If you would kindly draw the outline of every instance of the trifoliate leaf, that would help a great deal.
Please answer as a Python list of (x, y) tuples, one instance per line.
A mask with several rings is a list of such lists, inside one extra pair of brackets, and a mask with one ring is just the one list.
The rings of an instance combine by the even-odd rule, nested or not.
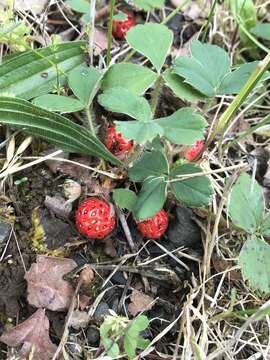
[(100, 87), (103, 74), (93, 67), (88, 67), (84, 64), (76, 68), (71, 71), (68, 77), (68, 81), (69, 85), (73, 92), (77, 97), (85, 106), (89, 106), (93, 99), (97, 93)]
[(99, 95), (98, 100), (101, 105), (108, 110), (114, 112), (122, 113), (143, 122), (146, 122), (150, 120), (152, 116), (151, 110), (148, 102), (142, 97), (137, 96), (129, 90), (122, 87), (117, 87), (106, 90), (103, 94)]
[(116, 130), (122, 134), (127, 140), (133, 140), (139, 144), (143, 144), (147, 142), (147, 141), (151, 141), (158, 135), (162, 136), (163, 134), (163, 130), (162, 128), (157, 122), (152, 120), (152, 121), (145, 122), (137, 121), (115, 121), (116, 126)]
[(173, 72), (185, 79), (185, 81), (203, 94), (210, 97), (216, 95), (216, 94), (221, 82), (226, 74), (230, 72), (230, 59), (227, 53), (221, 48), (215, 45), (208, 44), (204, 44), (197, 40), (193, 40), (191, 44), (191, 57), (181, 57), (177, 58), (174, 65)]
[(127, 32), (126, 39), (129, 45), (134, 49), (148, 58), (156, 69), (159, 72), (164, 64), (169, 50), (172, 44), (173, 34), (165, 25), (153, 23), (149, 23), (142, 25), (138, 25), (132, 28)]
[(122, 87), (124, 83), (124, 88), (130, 91), (136, 95), (142, 95), (156, 80), (158, 75), (146, 67), (140, 65), (129, 63), (118, 63), (120, 64), (115, 64), (110, 67), (103, 78), (102, 83), (102, 89), (105, 90), (111, 89), (117, 87)]
[(123, 208), (130, 210), (132, 210), (133, 207), (137, 199), (137, 198), (136, 194), (132, 191), (128, 189), (115, 189), (113, 192), (113, 199), (115, 203), (116, 203), (118, 207)]
[(160, 151), (153, 150), (155, 151), (144, 153), (140, 159), (135, 162), (133, 166), (129, 169), (128, 174), (131, 181), (138, 182), (143, 181), (149, 177), (157, 177), (161, 176), (168, 175), (168, 163), (167, 159), (164, 154)]
[[(186, 179), (178, 179), (178, 181), (171, 183), (172, 190), (178, 200), (181, 201), (187, 205), (193, 207), (201, 207), (209, 205), (211, 198), (213, 194), (213, 189), (210, 180), (207, 176), (196, 176)], [(177, 179), (177, 176), (198, 173), (202, 172), (202, 169), (198, 166), (190, 163), (186, 163), (181, 165), (181, 164), (174, 167), (171, 172), (171, 176), (173, 179)]]
[(52, 111), (64, 113), (70, 113), (82, 110), (85, 106), (86, 105), (82, 104), (79, 100), (70, 97), (51, 94), (46, 94), (48, 95), (42, 95), (36, 98), (31, 102), (35, 105), (41, 107), (50, 111)]
[(270, 256), (270, 245), (263, 240), (253, 237), (247, 240), (243, 246), (239, 258), (239, 264), (241, 268), (244, 279), (248, 280), (249, 284), (254, 290), (258, 290), (265, 293), (269, 293), (270, 289), (270, 264), (269, 260)]
[(154, 121), (162, 127), (164, 136), (173, 143), (178, 144), (193, 144), (197, 140), (204, 138), (204, 134), (205, 128), (207, 124), (206, 120), (200, 115), (195, 112), (192, 108), (182, 108), (171, 115), (167, 117), (161, 118)]
[(138, 196), (135, 204), (133, 210), (134, 215), (137, 220), (144, 220), (150, 218), (156, 214), (163, 206), (166, 200), (167, 192), (167, 184), (164, 177), (157, 178), (151, 177), (145, 180), (142, 188)]
[(172, 90), (175, 95), (181, 99), (183, 99), (192, 102), (196, 102), (196, 101), (205, 99), (205, 95), (204, 95), (192, 87), (192, 86), (185, 82), (185, 79), (174, 73), (169, 69), (167, 69), (162, 75), (166, 85)]
[(260, 225), (263, 217), (264, 211), (264, 200), (263, 193), (262, 189), (256, 180), (252, 180), (252, 178), (247, 174), (242, 174), (236, 183), (233, 187), (230, 195), (228, 201), (228, 212), (234, 224), (239, 227), (250, 233), (255, 233), (257, 229)]

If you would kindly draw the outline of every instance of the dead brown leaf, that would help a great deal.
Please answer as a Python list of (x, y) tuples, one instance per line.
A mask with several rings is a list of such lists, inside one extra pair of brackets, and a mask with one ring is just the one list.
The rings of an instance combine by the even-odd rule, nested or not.
[(154, 299), (140, 291), (134, 289), (132, 292), (131, 297), (130, 295), (131, 302), (128, 306), (128, 310), (131, 315), (135, 316), (140, 312), (150, 310), (154, 304)]
[(74, 290), (72, 286), (67, 281), (63, 280), (63, 275), (74, 269), (77, 265), (73, 260), (65, 258), (60, 258), (41, 255), (38, 255), (36, 262), (32, 264), (30, 270), (26, 273), (25, 278), (27, 280), (28, 288), (28, 302), (35, 307), (42, 307), (54, 311), (61, 311), (68, 309)]
[(11, 347), (18, 347), (22, 345), (19, 354), (21, 360), (26, 358), (31, 353), (31, 360), (51, 360), (57, 348), (51, 341), (49, 335), (49, 321), (45, 314), (45, 309), (38, 309), (33, 315), (22, 323), (18, 325), (14, 328), (10, 330), (4, 332), (0, 338), (0, 341)]
[[(212, 258), (212, 262), (215, 269), (218, 273), (221, 273), (228, 269), (233, 267), (235, 265), (233, 261), (229, 260), (226, 260), (221, 258), (216, 255), (213, 255)], [(232, 270), (228, 272), (228, 274), (230, 277), (230, 279), (235, 281), (242, 280), (242, 277), (240, 271), (236, 270)]]
[(87, 312), (78, 310), (75, 310), (72, 314), (70, 321), (69, 326), (74, 328), (74, 329), (78, 330), (82, 328), (86, 328), (90, 320), (90, 317)]

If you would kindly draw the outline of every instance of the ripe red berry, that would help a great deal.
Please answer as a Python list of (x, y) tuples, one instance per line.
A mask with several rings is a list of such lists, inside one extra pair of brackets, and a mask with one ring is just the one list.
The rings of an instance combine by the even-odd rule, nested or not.
[(138, 222), (137, 223), (138, 229), (141, 233), (144, 236), (149, 238), (156, 239), (160, 238), (165, 232), (168, 226), (168, 216), (166, 212), (162, 209), (157, 213), (152, 218)]
[(105, 143), (106, 147), (116, 156), (120, 156), (128, 153), (132, 150), (133, 146), (133, 141), (124, 139), (124, 138), (121, 133), (116, 132), (116, 130), (114, 126), (108, 128), (107, 133), (107, 137)]
[(122, 40), (125, 38), (127, 31), (131, 28), (136, 24), (134, 15), (131, 13), (126, 13), (127, 17), (127, 19), (123, 20), (113, 20), (112, 25), (113, 26), (112, 31), (113, 36), (117, 39)]
[(116, 220), (114, 209), (112, 205), (100, 199), (96, 198), (90, 198), (81, 203), (77, 211), (75, 216), (76, 220), (76, 226), (78, 230), (81, 234), (85, 235), (91, 239), (102, 239), (107, 235), (113, 230), (115, 226)]
[(200, 153), (204, 145), (204, 142), (202, 140), (198, 140), (192, 147), (192, 148), (187, 151), (185, 155), (185, 157), (188, 161), (192, 162)]

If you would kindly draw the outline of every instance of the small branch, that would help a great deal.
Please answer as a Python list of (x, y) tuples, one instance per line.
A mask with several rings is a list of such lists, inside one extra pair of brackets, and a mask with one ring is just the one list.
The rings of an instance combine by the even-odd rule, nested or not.
[(117, 208), (117, 214), (121, 223), (122, 227), (126, 237), (127, 241), (132, 252), (134, 252), (136, 247), (135, 246), (131, 233), (129, 228), (125, 217), (121, 210)]

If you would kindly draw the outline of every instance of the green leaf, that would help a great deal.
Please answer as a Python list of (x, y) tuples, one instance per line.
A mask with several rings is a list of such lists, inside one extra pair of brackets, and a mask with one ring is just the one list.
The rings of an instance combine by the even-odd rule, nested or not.
[(126, 353), (130, 359), (134, 359), (136, 356), (137, 339), (126, 334), (124, 338), (124, 348)]
[(240, 27), (240, 35), (241, 43), (246, 46), (249, 53), (251, 54), (252, 58), (257, 58), (257, 47), (251, 39), (247, 36), (245, 32), (242, 28), (243, 27), (248, 31), (255, 27), (257, 22), (257, 10), (255, 5), (252, 0), (229, 0), (232, 13), (234, 18)]
[(88, 13), (90, 8), (90, 3), (88, 1), (84, 0), (66, 0), (65, 3), (71, 7), (74, 11), (81, 13)]
[(25, 99), (29, 99), (54, 91), (58, 84), (61, 86), (66, 84), (67, 73), (75, 67), (84, 62), (84, 52), (85, 42), (80, 41), (78, 42), (71, 42), (54, 45), (38, 50), (33, 50), (14, 57), (11, 59), (3, 63), (0, 67), (0, 94), (12, 94)]
[(157, 177), (167, 175), (169, 171), (168, 166), (168, 162), (165, 156), (161, 151), (155, 151), (144, 153), (140, 159), (136, 161), (132, 167), (128, 170), (128, 175), (131, 181), (138, 182), (143, 181), (149, 177)]
[(106, 323), (106, 321), (102, 323), (100, 327), (100, 336), (101, 338), (105, 338), (108, 334), (110, 331), (112, 327), (113, 326), (109, 323)]
[(85, 128), (74, 123), (70, 120), (60, 115), (35, 106), (27, 101), (20, 99), (5, 97), (0, 97), (0, 123), (23, 129), (32, 135), (40, 137), (66, 151), (73, 152), (95, 156), (109, 161), (116, 165), (121, 165), (122, 163), (108, 151), (104, 145)]
[(161, 118), (154, 121), (163, 128), (163, 133), (166, 138), (173, 143), (178, 144), (193, 144), (197, 140), (204, 138), (204, 133), (207, 123), (205, 119), (194, 111), (192, 108), (182, 108), (171, 115), (167, 117)]
[(270, 41), (270, 23), (262, 23), (257, 25), (251, 29), (251, 33), (252, 33), (258, 37), (262, 38), (262, 39)]
[(263, 217), (264, 211), (264, 200), (263, 193), (262, 189), (255, 179), (254, 182), (249, 175), (245, 173), (241, 175), (236, 183), (233, 187), (230, 195), (228, 201), (228, 213), (232, 220), (235, 225), (241, 228), (250, 233), (255, 233), (257, 229), (260, 224)]
[(113, 199), (115, 203), (116, 203), (118, 207), (123, 208), (130, 210), (132, 210), (133, 207), (137, 199), (137, 198), (136, 194), (132, 191), (128, 189), (116, 189), (114, 190), (113, 191)]
[[(182, 202), (189, 206), (194, 207), (201, 207), (209, 205), (211, 198), (213, 194), (213, 189), (210, 180), (207, 176), (196, 176), (184, 180), (180, 179), (177, 181), (171, 183), (172, 189), (177, 199)], [(184, 175), (198, 173), (202, 172), (202, 170), (199, 166), (189, 163), (184, 164), (175, 166), (171, 172), (171, 177), (175, 179), (177, 175)]]
[[(257, 11), (255, 6), (252, 0), (230, 0), (230, 6), (231, 10), (235, 17), (240, 17), (242, 21), (243, 24), (247, 30), (249, 30), (256, 25), (257, 19)], [(241, 32), (241, 38), (243, 34)]]
[(210, 97), (216, 95), (218, 89), (224, 77), (230, 70), (230, 59), (227, 53), (221, 48), (215, 45), (204, 44), (197, 40), (193, 40), (191, 44), (191, 57), (180, 57), (176, 59), (173, 72), (185, 79), (185, 81), (203, 94)]
[(93, 67), (87, 67), (84, 63), (71, 71), (68, 77), (68, 81), (69, 85), (73, 92), (78, 98), (85, 106), (89, 106), (97, 93), (101, 84), (103, 74)]
[(133, 214), (137, 220), (144, 220), (149, 218), (155, 215), (163, 206), (166, 200), (167, 190), (167, 184), (164, 180), (164, 177), (155, 178), (151, 177), (145, 180), (143, 184), (142, 188), (137, 198), (137, 200), (133, 208)]
[(140, 336), (138, 336), (137, 341), (137, 348), (144, 350), (145, 349), (149, 346), (150, 342), (150, 341), (145, 339)]
[(159, 9), (163, 7), (165, 3), (165, 0), (133, 0), (134, 5), (135, 5), (145, 11), (150, 11), (156, 8)]
[[(251, 74), (255, 69), (258, 64), (257, 60), (254, 62), (246, 63), (241, 65), (234, 71), (227, 74), (224, 78), (218, 90), (218, 94), (220, 95), (231, 94), (236, 94), (240, 91), (247, 81)], [(265, 76), (260, 80), (260, 81), (264, 81)]]
[(137, 120), (142, 121), (148, 121), (152, 116), (150, 107), (148, 102), (142, 97), (137, 96), (133, 94), (133, 93), (126, 89), (121, 87), (116, 87), (118, 88), (113, 88), (106, 90), (103, 94), (99, 95), (98, 100), (101, 105), (109, 111), (123, 113)]
[(46, 94), (48, 95), (43, 95), (34, 99), (32, 102), (35, 105), (41, 107), (50, 111), (52, 111), (64, 113), (70, 113), (82, 110), (85, 106), (78, 100), (70, 97), (51, 94)]
[(106, 73), (102, 81), (102, 89), (107, 90), (111, 89), (115, 87), (122, 87), (124, 83), (124, 88), (128, 90), (136, 95), (140, 95), (144, 93), (157, 79), (158, 75), (146, 67), (140, 65), (129, 63), (119, 63), (111, 66)]
[(182, 99), (192, 102), (196, 102), (196, 101), (205, 99), (205, 95), (204, 95), (185, 82), (184, 78), (183, 78), (178, 75), (173, 73), (172, 70), (168, 69), (163, 73), (163, 78), (165, 82), (166, 85), (173, 91), (176, 96)]
[(173, 34), (165, 25), (153, 23), (150, 23), (142, 25), (138, 25), (132, 28), (127, 32), (126, 39), (130, 46), (134, 49), (148, 58), (157, 70), (159, 72), (164, 64), (167, 54), (172, 44)]
[(163, 135), (163, 130), (159, 124), (155, 121), (142, 122), (134, 121), (115, 121), (116, 126), (116, 130), (122, 134), (127, 140), (133, 140), (139, 144), (143, 144), (147, 142), (147, 141), (151, 141), (158, 135)]
[(270, 289), (270, 264), (269, 260), (270, 256), (270, 248), (269, 244), (262, 240), (255, 237), (250, 238), (252, 239), (247, 240), (243, 246), (239, 256), (239, 265), (241, 266), (242, 272), (244, 279), (248, 280), (249, 284), (253, 289), (258, 290), (265, 293), (269, 293)]
[(270, 237), (270, 213), (268, 213), (262, 221), (262, 223), (260, 227), (259, 231), (261, 235), (266, 237)]
[(113, 20), (122, 21), (126, 20), (128, 19), (128, 15), (125, 13), (121, 11), (120, 12), (113, 16)]
[(142, 315), (138, 315), (132, 322), (132, 323), (129, 328), (128, 332), (130, 332), (134, 334), (134, 332), (138, 334), (142, 331), (144, 331), (149, 325), (149, 321), (147, 317), (148, 316)]
[(107, 354), (113, 358), (117, 358), (118, 357), (120, 352), (118, 344), (111, 339), (109, 338), (103, 338), (102, 341), (101, 341), (104, 347)]

